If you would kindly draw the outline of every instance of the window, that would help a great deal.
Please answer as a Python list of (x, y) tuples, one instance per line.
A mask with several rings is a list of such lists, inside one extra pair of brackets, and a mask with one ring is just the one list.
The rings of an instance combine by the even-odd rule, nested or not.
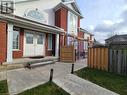
[(70, 12), (69, 11), (69, 16), (68, 23), (69, 27), (68, 25), (69, 29), (68, 30), (69, 33), (77, 35), (77, 24), (78, 20), (77, 22), (77, 16), (74, 14)]
[(18, 51), (19, 47), (19, 31), (13, 31), (13, 47), (14, 51), (16, 48)]
[(51, 50), (52, 50), (52, 34), (48, 34), (48, 49)]
[(37, 44), (43, 44), (43, 36), (44, 35), (41, 34), (37, 35)]
[(26, 44), (33, 44), (33, 34), (27, 33), (26, 36)]
[(88, 42), (84, 42), (84, 46), (85, 50), (88, 50)]

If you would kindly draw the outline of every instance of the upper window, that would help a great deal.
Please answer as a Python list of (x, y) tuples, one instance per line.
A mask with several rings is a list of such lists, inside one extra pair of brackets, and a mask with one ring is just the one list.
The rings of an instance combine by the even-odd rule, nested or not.
[(51, 50), (52, 50), (52, 34), (48, 34), (48, 49)]
[(19, 31), (13, 31), (13, 49), (17, 49), (18, 51), (19, 47)]
[(29, 44), (33, 44), (33, 36), (35, 36), (31, 33), (27, 33), (26, 36), (26, 43)]
[(77, 22), (77, 16), (74, 14), (70, 12), (69, 13), (69, 17), (68, 21), (69, 19), (68, 24), (69, 22), (68, 26), (69, 24), (68, 28), (69, 27), (68, 31), (69, 33), (77, 35), (77, 24), (78, 20)]

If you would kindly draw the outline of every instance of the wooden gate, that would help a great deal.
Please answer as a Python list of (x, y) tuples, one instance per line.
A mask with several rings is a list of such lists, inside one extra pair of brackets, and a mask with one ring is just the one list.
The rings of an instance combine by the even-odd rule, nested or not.
[(65, 62), (74, 63), (75, 61), (75, 51), (74, 46), (62, 46), (60, 49), (60, 60), (61, 62)]

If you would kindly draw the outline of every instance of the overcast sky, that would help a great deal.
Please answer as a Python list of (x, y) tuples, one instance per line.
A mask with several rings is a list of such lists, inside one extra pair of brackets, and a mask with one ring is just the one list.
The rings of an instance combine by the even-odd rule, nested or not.
[(96, 39), (101, 42), (104, 42), (104, 38), (105, 39), (110, 35), (113, 33), (114, 34), (124, 34), (126, 33), (127, 35), (127, 0), (77, 0), (77, 2), (80, 8), (83, 15), (84, 15), (84, 19), (82, 19), (81, 23), (81, 27), (82, 27), (88, 30), (94, 34)]

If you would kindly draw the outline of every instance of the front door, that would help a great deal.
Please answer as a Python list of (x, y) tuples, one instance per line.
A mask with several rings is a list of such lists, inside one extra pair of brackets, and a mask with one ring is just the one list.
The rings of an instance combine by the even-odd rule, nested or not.
[(32, 32), (25, 32), (24, 45), (24, 55), (25, 57), (30, 56), (44, 56), (45, 54), (45, 44), (44, 46), (45, 42), (45, 39), (44, 41), (45, 37), (45, 34), (43, 33), (38, 33), (34, 32), (30, 31)]

